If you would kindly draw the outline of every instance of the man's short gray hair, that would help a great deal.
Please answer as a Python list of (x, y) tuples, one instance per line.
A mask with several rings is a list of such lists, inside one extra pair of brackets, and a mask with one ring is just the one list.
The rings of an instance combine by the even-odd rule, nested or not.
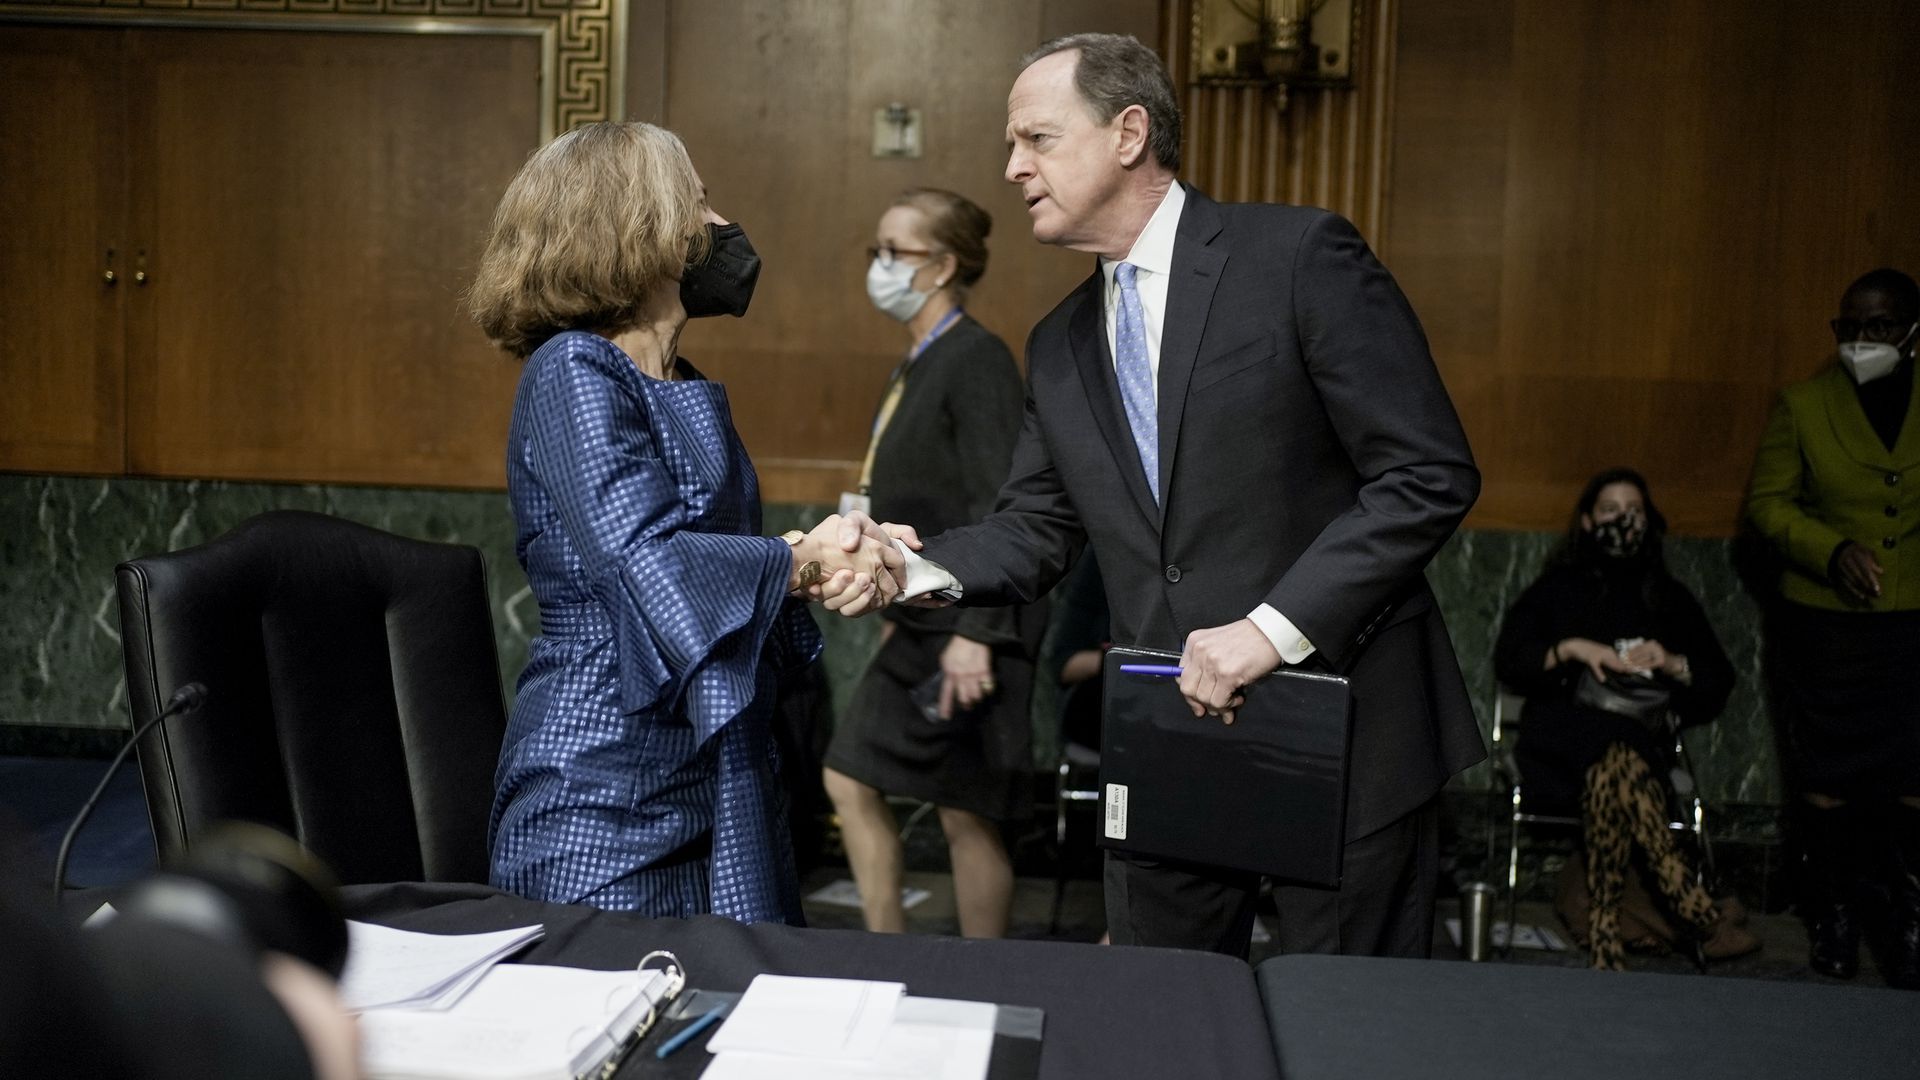
[(1051, 39), (1026, 55), (1021, 62), (1022, 71), (1048, 55), (1070, 51), (1078, 52), (1073, 83), (1100, 123), (1105, 125), (1126, 108), (1138, 104), (1146, 111), (1149, 124), (1149, 144), (1156, 160), (1170, 171), (1178, 171), (1181, 158), (1181, 115), (1170, 76), (1158, 55), (1131, 35), (1080, 33)]

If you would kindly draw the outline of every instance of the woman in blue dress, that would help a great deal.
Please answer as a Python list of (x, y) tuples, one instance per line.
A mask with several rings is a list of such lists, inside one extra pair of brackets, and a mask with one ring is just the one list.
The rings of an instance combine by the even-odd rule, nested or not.
[(502, 198), (469, 300), (476, 320), (494, 343), (525, 360), (508, 435), (508, 488), (517, 526), (517, 552), (540, 608), (541, 626), (522, 674), (497, 772), (490, 833), (493, 884), (535, 899), (670, 916), (715, 913), (746, 921), (801, 919), (769, 723), (778, 676), (817, 657), (819, 635), (799, 596), (825, 595), (831, 607), (853, 615), (891, 599), (898, 556), (875, 539), (843, 552), (840, 519), (830, 518), (808, 534), (762, 537), (757, 479), (731, 421), (726, 392), (676, 356), (677, 338), (689, 315), (744, 313), (759, 265), (742, 232), (708, 210), (703, 187), (678, 137), (651, 124), (603, 122), (565, 134), (533, 154)]

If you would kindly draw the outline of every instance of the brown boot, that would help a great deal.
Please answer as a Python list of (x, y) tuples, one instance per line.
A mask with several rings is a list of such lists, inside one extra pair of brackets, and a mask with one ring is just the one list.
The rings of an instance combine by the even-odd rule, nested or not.
[(1729, 895), (1715, 900), (1715, 905), (1721, 913), (1722, 921), (1738, 926), (1745, 927), (1749, 922), (1749, 912), (1737, 897)]

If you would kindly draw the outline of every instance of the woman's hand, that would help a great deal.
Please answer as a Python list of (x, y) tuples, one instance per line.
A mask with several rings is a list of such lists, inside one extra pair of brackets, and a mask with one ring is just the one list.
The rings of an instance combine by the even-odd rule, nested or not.
[(1684, 655), (1670, 652), (1658, 641), (1645, 641), (1628, 650), (1624, 658), (1629, 665), (1639, 670), (1655, 672), (1677, 681), (1686, 681), (1690, 674), (1689, 663)]
[(1880, 579), (1883, 569), (1872, 554), (1862, 545), (1849, 541), (1841, 547), (1835, 559), (1836, 583), (1844, 595), (1857, 602), (1866, 603), (1879, 597), (1881, 592)]
[(992, 650), (989, 646), (954, 634), (941, 653), (941, 666), (943, 678), (939, 702), (940, 717), (944, 720), (951, 719), (957, 702), (960, 710), (971, 709), (993, 693), (996, 689), (992, 672)]
[(862, 615), (887, 606), (899, 592), (904, 574), (904, 559), (887, 538), (863, 535), (849, 548), (842, 545), (844, 521), (839, 515), (829, 515), (795, 545), (795, 564), (817, 560), (831, 576), (810, 590), (810, 595), (821, 600), (827, 609), (850, 617)]
[(1588, 667), (1596, 681), (1605, 682), (1609, 673), (1631, 673), (1637, 668), (1623, 659), (1611, 645), (1583, 638), (1568, 638), (1559, 643), (1553, 651), (1563, 662), (1577, 662)]

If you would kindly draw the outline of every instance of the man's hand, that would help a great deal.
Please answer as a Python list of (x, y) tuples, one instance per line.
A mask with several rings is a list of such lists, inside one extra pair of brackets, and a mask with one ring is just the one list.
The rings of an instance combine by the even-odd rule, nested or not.
[(854, 551), (862, 536), (888, 543), (895, 539), (901, 539), (911, 550), (918, 551), (924, 546), (913, 526), (888, 523), (879, 525), (863, 511), (854, 511), (841, 519), (840, 540), (843, 550)]
[(943, 677), (939, 702), (940, 719), (949, 720), (955, 712), (972, 708), (996, 691), (992, 670), (992, 651), (990, 646), (954, 634), (943, 651), (940, 660)]
[[(796, 547), (795, 561), (818, 559), (831, 576), (808, 591), (829, 609), (853, 618), (887, 606), (899, 592), (904, 581), (904, 560), (885, 533), (870, 536), (857, 524), (849, 531), (846, 519), (833, 514), (817, 525)], [(855, 515), (869, 524), (865, 515)]]
[[(923, 543), (912, 526), (892, 523), (876, 523), (864, 512), (856, 511), (841, 519), (841, 546), (850, 552), (866, 539), (890, 541), (897, 540), (913, 551), (921, 550)], [(902, 602), (909, 606), (932, 609), (948, 607), (954, 602), (945, 596), (929, 593)], [(907, 583), (903, 558), (897, 571), (897, 581), (902, 590)], [(817, 594), (826, 599), (838, 582), (838, 578), (824, 583), (824, 590)], [(832, 610), (834, 606), (830, 601), (827, 605)], [(894, 554), (898, 557), (897, 547)]]
[(1873, 555), (1862, 545), (1850, 541), (1842, 546), (1836, 560), (1836, 583), (1848, 598), (1865, 604), (1881, 595), (1880, 580), (1883, 570)]
[(1195, 631), (1187, 637), (1181, 660), (1180, 690), (1196, 716), (1218, 714), (1227, 725), (1233, 723), (1236, 710), (1245, 702), (1240, 690), (1269, 674), (1281, 665), (1281, 657), (1263, 632), (1248, 618), (1228, 625)]

